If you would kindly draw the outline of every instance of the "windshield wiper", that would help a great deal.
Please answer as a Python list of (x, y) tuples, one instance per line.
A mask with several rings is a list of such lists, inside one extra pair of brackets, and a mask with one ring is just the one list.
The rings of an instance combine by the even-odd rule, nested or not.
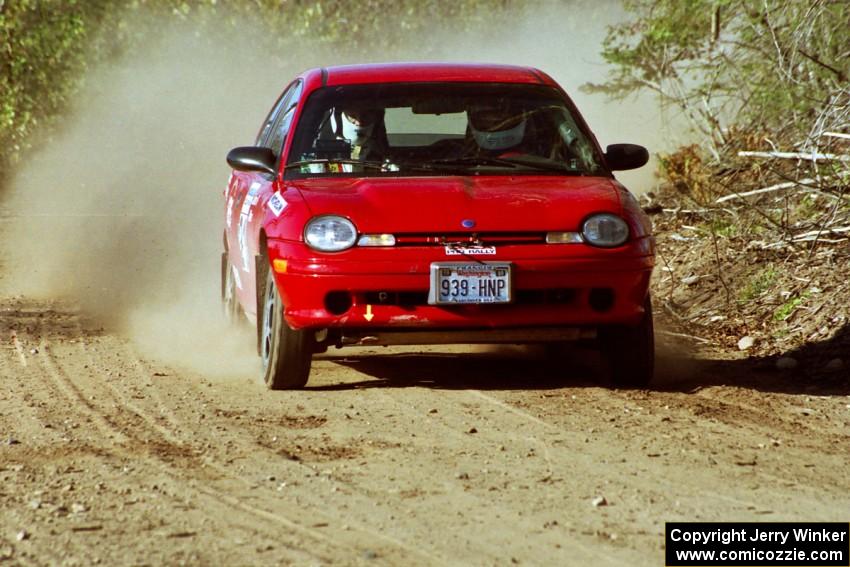
[(355, 159), (345, 158), (333, 159), (311, 159), (298, 161), (287, 164), (283, 169), (287, 170), (315, 164), (347, 164), (376, 169), (383, 171), (389, 171), (390, 163), (375, 161), (363, 161)]
[(440, 159), (430, 160), (426, 163), (430, 165), (444, 165), (448, 166), (457, 165), (491, 165), (495, 166), (517, 168), (518, 164), (502, 158), (481, 156), (466, 156), (464, 157), (442, 158)]
[(573, 174), (574, 175), (583, 175), (587, 172), (581, 170), (575, 169), (568, 166), (566, 164), (535, 156), (520, 156), (508, 158), (500, 158), (520, 166), (549, 171), (554, 171)]
[[(494, 166), (510, 168), (527, 168), (583, 175), (584, 172), (573, 170), (562, 164), (546, 161), (480, 156), (468, 156), (464, 157), (445, 158), (420, 162), (384, 162), (372, 160), (363, 161), (349, 158), (319, 159), (313, 159), (301, 160), (287, 164), (284, 169), (289, 170), (317, 164), (325, 165), (336, 164), (352, 165), (384, 172), (402, 172), (406, 170), (429, 171), (442, 171), (448, 168), (467, 165), (474, 166)], [(328, 173), (326, 171), (315, 173)]]
[(384, 162), (372, 160), (367, 160), (363, 161), (355, 159), (345, 158), (337, 159), (315, 159), (301, 160), (288, 164), (283, 168), (286, 170), (317, 164), (342, 164), (358, 166), (377, 170), (383, 172), (401, 172), (408, 170), (434, 171), (437, 168), (428, 164), (403, 162)]
[(428, 164), (449, 166), (454, 165), (491, 165), (495, 166), (516, 168), (521, 167), (547, 171), (553, 171), (566, 173), (576, 175), (583, 175), (584, 172), (569, 168), (567, 165), (540, 158), (518, 156), (516, 157), (465, 156), (467, 157), (446, 158), (428, 161)]

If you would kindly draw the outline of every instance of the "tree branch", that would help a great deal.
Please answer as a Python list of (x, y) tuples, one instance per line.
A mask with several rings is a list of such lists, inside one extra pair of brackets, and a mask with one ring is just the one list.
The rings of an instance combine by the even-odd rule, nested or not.
[(798, 52), (805, 57), (820, 66), (830, 71), (835, 74), (838, 80), (843, 83), (847, 81), (847, 75), (842, 71), (822, 61), (818, 58), (808, 53), (801, 48), (798, 47)]

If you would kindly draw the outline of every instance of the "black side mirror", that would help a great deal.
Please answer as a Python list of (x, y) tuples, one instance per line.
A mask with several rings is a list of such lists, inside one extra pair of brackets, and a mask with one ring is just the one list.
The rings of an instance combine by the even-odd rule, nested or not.
[(233, 148), (227, 155), (227, 163), (234, 169), (241, 171), (256, 171), (275, 174), (276, 157), (273, 151), (269, 148), (250, 146)]
[(642, 146), (634, 144), (613, 144), (606, 147), (605, 157), (609, 167), (613, 171), (619, 171), (640, 168), (648, 162), (649, 156), (647, 149)]

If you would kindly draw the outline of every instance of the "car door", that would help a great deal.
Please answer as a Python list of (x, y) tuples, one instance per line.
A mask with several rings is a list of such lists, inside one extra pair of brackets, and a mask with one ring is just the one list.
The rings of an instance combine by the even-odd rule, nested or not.
[[(263, 207), (274, 191), (275, 175), (259, 172), (244, 172), (234, 171), (231, 177), (228, 200), (227, 227), (229, 257), (240, 302), (248, 314), (256, 315), (256, 280), (254, 257), (260, 252), (258, 248), (259, 234), (264, 215)], [(289, 130), (301, 91), (301, 80), (292, 83), (283, 93), (261, 128), (255, 145), (272, 149), (280, 160), (280, 153)]]

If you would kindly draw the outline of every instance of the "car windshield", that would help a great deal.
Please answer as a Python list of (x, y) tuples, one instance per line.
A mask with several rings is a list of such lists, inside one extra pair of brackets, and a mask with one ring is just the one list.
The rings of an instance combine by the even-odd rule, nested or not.
[(597, 153), (560, 93), (553, 88), (535, 85), (480, 83), (412, 83), (335, 86), (317, 89), (307, 100), (296, 130), (286, 166), (286, 177), (345, 176), (463, 175), (596, 175), (603, 172)]

